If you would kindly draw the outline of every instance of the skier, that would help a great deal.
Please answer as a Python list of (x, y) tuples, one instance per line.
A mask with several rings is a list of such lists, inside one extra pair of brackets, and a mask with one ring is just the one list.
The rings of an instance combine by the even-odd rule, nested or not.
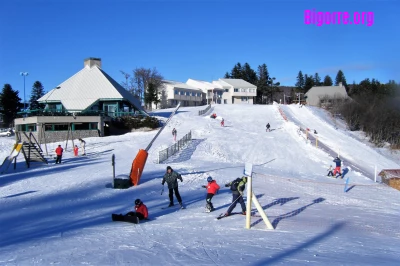
[(77, 140), (79, 140), (82, 151), (82, 155), (86, 155), (85, 150), (85, 146), (86, 142), (82, 139), (80, 138)]
[(174, 191), (177, 199), (181, 208), (185, 208), (183, 206), (181, 197), (179, 193), (177, 179), (179, 179), (182, 183), (183, 181), (182, 176), (178, 173), (174, 171), (173, 170), (170, 166), (167, 166), (167, 170), (164, 176), (162, 182), (162, 186), (166, 182), (167, 182), (169, 191), (169, 195), (170, 203), (168, 207), (170, 207), (174, 206), (173, 195)]
[(74, 156), (78, 156), (78, 153), (79, 149), (77, 145), (75, 145), (74, 150)]
[(63, 147), (62, 149), (61, 145), (57, 145), (59, 146), (55, 149), (56, 155), (57, 155), (55, 164), (61, 164), (62, 157), (63, 151)]
[(178, 131), (174, 128), (173, 127), (172, 134), (174, 138), (174, 141), (176, 141), (177, 132)]
[(316, 130), (314, 130), (314, 134), (318, 134)]
[(336, 167), (333, 171), (333, 174), (335, 177), (338, 172), (340, 177), (341, 175), (342, 177), (341, 170), (341, 161), (339, 157), (337, 157), (332, 161), (336, 163)]
[(328, 169), (328, 175), (326, 176), (334, 176), (333, 172), (332, 171), (332, 165), (330, 165), (330, 167)]
[(112, 220), (115, 221), (132, 221), (132, 218), (135, 223), (139, 223), (139, 220), (148, 220), (148, 211), (147, 207), (140, 199), (136, 199), (135, 202), (135, 212), (128, 212), (128, 213), (124, 215), (120, 214), (112, 214)]
[(207, 186), (205, 185), (202, 186), (203, 188), (207, 188), (206, 205), (206, 212), (210, 212), (215, 210), (211, 201), (213, 197), (218, 191), (220, 188), (220, 186), (216, 183), (215, 179), (214, 181), (210, 175), (207, 179), (208, 184)]
[(268, 122), (266, 126), (266, 131), (269, 131), (270, 133), (270, 124)]
[(241, 206), (243, 215), (246, 215), (246, 208), (245, 203), (243, 197), (243, 195), (247, 181), (247, 177), (243, 176), (242, 178), (238, 178), (235, 180), (227, 184), (225, 184), (225, 187), (229, 187), (232, 191), (232, 203), (228, 209), (224, 216), (229, 216), (233, 210), (236, 206), (237, 202), (239, 202)]
[(221, 126), (224, 127), (224, 119), (222, 117)]

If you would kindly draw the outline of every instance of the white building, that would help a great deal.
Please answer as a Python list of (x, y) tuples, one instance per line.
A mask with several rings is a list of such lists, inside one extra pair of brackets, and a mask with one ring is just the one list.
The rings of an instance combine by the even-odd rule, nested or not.
[(222, 96), (222, 100), (224, 104), (252, 104), (256, 101), (254, 99), (257, 95), (257, 87), (254, 85), (241, 79), (220, 79), (212, 83), (218, 85), (222, 88), (223, 92)]
[(307, 96), (306, 101), (307, 105), (315, 106), (319, 106), (321, 104), (325, 104), (327, 100), (328, 102), (334, 98), (346, 98), (349, 96), (348, 95), (345, 88), (342, 84), (343, 83), (339, 83), (339, 86), (315, 86), (310, 89), (306, 94), (305, 92), (305, 96)]
[(222, 87), (220, 85), (211, 83), (210, 82), (192, 79), (188, 79), (186, 83), (193, 87), (200, 89), (203, 93), (203, 104), (213, 104), (218, 103), (220, 104), (221, 102), (223, 91)]
[[(202, 103), (203, 95), (202, 90), (185, 83), (175, 81), (167, 80), (163, 80), (163, 87), (159, 93), (159, 95), (161, 102), (157, 108), (169, 108), (174, 107), (181, 101), (181, 106), (199, 106), (204, 104)], [(156, 109), (156, 107), (153, 103), (152, 107)]]

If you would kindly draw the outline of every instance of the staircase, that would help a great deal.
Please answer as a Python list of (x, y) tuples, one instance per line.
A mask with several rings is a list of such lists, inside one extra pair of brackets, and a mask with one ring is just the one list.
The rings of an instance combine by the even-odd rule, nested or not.
[(42, 149), (36, 143), (30, 142), (32, 143), (26, 142), (23, 143), (22, 152), (24, 153), (27, 163), (34, 162), (43, 162), (47, 164), (48, 163), (46, 159), (44, 158)]

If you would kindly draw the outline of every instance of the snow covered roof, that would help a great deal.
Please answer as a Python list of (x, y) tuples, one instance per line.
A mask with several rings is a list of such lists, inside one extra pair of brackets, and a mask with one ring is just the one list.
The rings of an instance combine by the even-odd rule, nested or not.
[(200, 86), (204, 89), (210, 89), (219, 88), (222, 87), (218, 84), (214, 84), (210, 82), (199, 80), (192, 79), (188, 79), (186, 83), (192, 86)]
[(38, 102), (44, 103), (49, 102), (60, 101), (67, 110), (72, 111), (79, 111), (84, 110), (99, 99), (115, 100), (119, 100), (123, 99), (131, 103), (138, 110), (144, 111), (138, 99), (137, 99), (127, 91), (118, 83), (96, 65), (86, 65), (84, 68), (49, 92), (39, 99)]
[(167, 86), (168, 85), (173, 87), (176, 88), (186, 89), (199, 91), (199, 88), (197, 88), (186, 83), (175, 81), (167, 80), (163, 80), (163, 84)]
[(236, 88), (257, 88), (256, 86), (242, 79), (220, 79), (216, 82), (220, 81), (224, 82)]
[(308, 95), (316, 94), (321, 95), (333, 95), (338, 94), (343, 96), (347, 96), (347, 94), (346, 90), (344, 86), (314, 86), (304, 95)]

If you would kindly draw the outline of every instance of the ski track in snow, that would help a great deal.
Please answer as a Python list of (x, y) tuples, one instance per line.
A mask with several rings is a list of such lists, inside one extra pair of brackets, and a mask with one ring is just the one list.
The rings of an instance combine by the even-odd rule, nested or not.
[[(49, 165), (37, 163), (27, 170), (21, 155), (18, 157), (16, 170), (11, 166), (7, 173), (0, 176), (0, 222), (2, 231), (0, 239), (0, 265), (46, 265), (50, 264), (69, 265), (112, 265), (116, 264), (149, 265), (265, 265), (273, 264), (302, 265), (313, 263), (320, 265), (396, 265), (400, 259), (398, 248), (400, 241), (399, 211), (400, 207), (399, 191), (372, 181), (361, 173), (351, 170), (344, 179), (328, 178), (326, 170), (334, 158), (306, 142), (303, 134), (298, 134), (296, 125), (291, 118), (311, 129), (317, 129), (320, 140), (333, 149), (340, 149), (341, 154), (367, 167), (377, 164), (378, 168), (399, 168), (399, 163), (382, 148), (378, 149), (367, 145), (345, 130), (345, 125), (338, 123), (339, 129), (335, 129), (333, 120), (321, 110), (307, 107), (300, 108), (296, 105), (280, 106), (288, 116), (289, 122), (284, 121), (276, 104), (271, 106), (248, 105), (217, 105), (206, 115), (198, 116), (198, 112), (206, 107), (181, 108), (150, 148), (148, 160), (139, 186), (121, 190), (111, 188), (112, 176), (111, 157), (114, 153), (116, 160), (115, 171), (117, 176), (129, 176), (131, 164), (138, 150), (146, 147), (158, 131), (134, 132), (119, 136), (86, 139), (88, 156), (75, 158), (72, 153), (70, 141), (63, 157), (65, 164), (55, 165), (52, 158)], [(245, 162), (253, 163), (253, 191), (276, 230), (268, 231), (260, 217), (251, 217), (252, 230), (245, 230), (245, 216), (237, 215), (219, 220), (214, 219), (226, 211), (231, 202), (231, 192), (223, 185), (242, 175)], [(169, 202), (167, 188), (161, 196), (161, 181), (167, 165), (182, 174), (184, 182), (179, 182), (180, 192), (187, 209), (169, 208), (162, 210)], [(151, 220), (137, 225), (111, 222), (111, 213), (125, 213), (132, 210), (135, 198), (141, 198), (148, 207)], [(158, 152), (174, 143), (171, 132), (174, 127), (178, 130), (177, 141), (192, 130), (192, 142), (187, 148), (158, 165)], [(210, 174), (222, 188), (212, 199), (217, 211), (204, 213), (206, 191), (202, 186)], [(1, 138), (0, 153), (4, 158), (10, 154), (14, 138)], [(154, 111), (165, 119), (173, 109)], [(50, 156), (59, 143), (52, 143), (47, 146)], [(344, 192), (345, 180), (350, 177), (348, 192)], [(265, 124), (271, 123), (271, 132), (265, 132)], [(210, 113), (217, 113), (217, 119), (209, 118)], [(225, 119), (225, 127), (220, 126), (221, 116)], [(239, 203), (233, 211), (240, 211)], [(253, 212), (258, 212), (253, 204)]]

